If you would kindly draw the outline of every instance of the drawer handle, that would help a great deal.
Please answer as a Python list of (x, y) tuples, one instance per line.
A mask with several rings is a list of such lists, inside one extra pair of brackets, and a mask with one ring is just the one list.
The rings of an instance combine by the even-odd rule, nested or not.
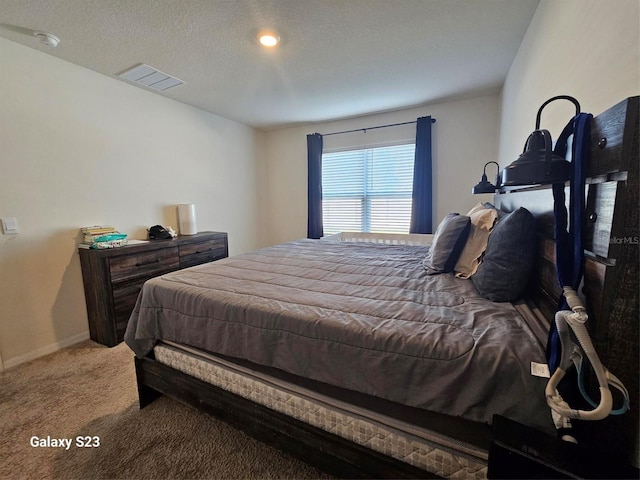
[(140, 267), (150, 265), (152, 265), (160, 262), (160, 259), (156, 259), (148, 262), (139, 262), (135, 264), (137, 266), (135, 267)]
[(197, 250), (196, 250), (195, 254), (205, 253), (213, 250), (213, 248), (209, 248), (203, 251)]

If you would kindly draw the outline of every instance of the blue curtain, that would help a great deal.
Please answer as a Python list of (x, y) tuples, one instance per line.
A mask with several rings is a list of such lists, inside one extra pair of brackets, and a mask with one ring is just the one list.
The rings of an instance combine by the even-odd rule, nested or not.
[(410, 233), (432, 233), (432, 143), (431, 128), (432, 120), (431, 116), (417, 118), (416, 129), (415, 162), (414, 167), (412, 209), (410, 229)]
[(322, 161), (323, 139), (322, 135), (318, 133), (307, 135), (308, 163), (308, 225), (307, 234), (308, 238), (317, 239), (321, 238), (323, 234), (322, 203)]

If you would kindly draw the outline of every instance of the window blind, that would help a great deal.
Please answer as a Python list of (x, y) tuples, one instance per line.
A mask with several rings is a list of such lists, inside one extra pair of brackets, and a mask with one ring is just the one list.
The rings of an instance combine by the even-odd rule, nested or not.
[(411, 214), (415, 144), (400, 145), (327, 153), (323, 153), (322, 160), (323, 223), (325, 235), (345, 231), (409, 233)]

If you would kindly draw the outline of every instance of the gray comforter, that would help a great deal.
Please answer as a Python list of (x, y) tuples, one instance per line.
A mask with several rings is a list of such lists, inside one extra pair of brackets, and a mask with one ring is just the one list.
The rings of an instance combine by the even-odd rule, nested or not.
[(530, 375), (530, 362), (545, 362), (543, 347), (527, 323), (511, 303), (493, 303), (479, 296), (472, 282), (448, 274), (428, 276), (421, 265), (428, 247), (300, 240), (172, 273), (150, 280), (144, 285), (126, 331), (125, 341), (139, 357), (147, 354), (158, 340), (164, 339), (274, 367), (301, 376), (419, 408), (489, 423), (495, 412), (545, 430), (552, 424), (544, 399), (545, 380)]

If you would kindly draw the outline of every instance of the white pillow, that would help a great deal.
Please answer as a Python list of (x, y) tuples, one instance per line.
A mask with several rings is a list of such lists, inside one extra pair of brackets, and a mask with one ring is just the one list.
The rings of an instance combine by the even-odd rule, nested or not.
[(471, 220), (471, 229), (465, 246), (454, 268), (457, 277), (462, 278), (469, 278), (476, 272), (484, 252), (487, 246), (489, 236), (498, 216), (498, 211), (494, 208), (487, 208), (483, 203), (479, 203), (471, 209), (467, 215)]

